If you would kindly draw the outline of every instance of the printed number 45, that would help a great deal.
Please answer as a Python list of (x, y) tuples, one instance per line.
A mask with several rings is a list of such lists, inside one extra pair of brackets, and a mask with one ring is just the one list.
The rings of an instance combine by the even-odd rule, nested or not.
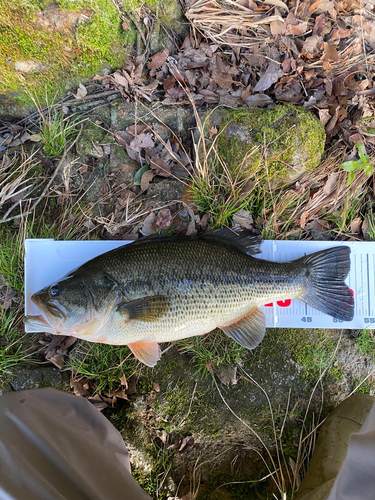
[(303, 317), (302, 316), (301, 321), (306, 322), (312, 322), (312, 317)]

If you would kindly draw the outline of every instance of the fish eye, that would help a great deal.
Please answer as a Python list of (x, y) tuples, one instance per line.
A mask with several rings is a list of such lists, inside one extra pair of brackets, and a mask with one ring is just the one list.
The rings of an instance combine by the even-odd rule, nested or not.
[(59, 293), (60, 292), (59, 287), (58, 285), (55, 285), (51, 286), (49, 291), (50, 295), (55, 296), (57, 296)]

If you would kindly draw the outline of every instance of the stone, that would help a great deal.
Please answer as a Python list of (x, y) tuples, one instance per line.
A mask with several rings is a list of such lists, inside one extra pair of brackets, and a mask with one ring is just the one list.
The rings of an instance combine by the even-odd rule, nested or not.
[(140, 167), (136, 162), (129, 158), (125, 150), (120, 146), (116, 144), (111, 144), (110, 149), (110, 171), (115, 174), (116, 180), (116, 184), (124, 184), (132, 186), (134, 177), (135, 174)]
[(84, 126), (83, 130), (76, 144), (76, 151), (81, 157), (90, 156), (98, 158), (102, 157), (104, 153), (101, 147), (101, 143), (113, 142), (112, 137), (107, 134), (105, 130), (97, 125), (91, 122), (86, 122)]
[(185, 184), (180, 181), (172, 179), (160, 179), (155, 178), (148, 188), (147, 192), (144, 196), (145, 202), (145, 206), (157, 205), (170, 202), (174, 200), (181, 200), (184, 191), (186, 187)]
[(30, 60), (26, 61), (17, 61), (15, 62), (14, 67), (15, 71), (24, 73), (39, 72), (43, 71), (47, 68), (46, 67), (40, 63), (36, 61)]
[(31, 389), (36, 389), (46, 387), (62, 388), (63, 380), (62, 374), (55, 367), (43, 367), (36, 369), (27, 369), (25, 368), (20, 370), (10, 377), (10, 383), (11, 386), (14, 391), (19, 391)]
[(165, 106), (158, 103), (152, 106), (148, 109), (138, 104), (132, 103), (122, 103), (111, 108), (111, 129), (119, 131), (124, 130), (129, 126), (135, 124), (135, 117), (137, 117), (137, 123), (150, 125), (155, 133), (165, 141), (171, 138), (171, 133), (168, 127), (179, 136), (186, 138), (191, 138), (191, 131), (196, 127), (194, 113), (190, 106)]
[(176, 53), (181, 45), (181, 43), (189, 33), (189, 22), (185, 17), (181, 8), (180, 3), (173, 0), (168, 0), (163, 3), (163, 7), (159, 9), (152, 28), (150, 40), (150, 49), (151, 55), (164, 50), (165, 48), (169, 48), (170, 54)]
[(5, 382), (1, 381), (0, 384), (0, 396), (2, 395), (13, 391), (12, 387), (9, 382)]
[[(235, 110), (219, 109), (207, 116), (207, 136), (212, 127), (216, 127), (220, 134), (217, 141), (219, 154), (232, 172), (239, 171), (243, 178), (253, 175), (258, 179), (270, 180), (273, 187), (282, 183), (291, 183), (300, 177), (304, 172), (313, 170), (320, 164), (325, 142), (325, 130), (320, 121), (310, 112), (292, 105), (281, 105), (267, 110), (249, 109), (239, 109)], [(267, 169), (264, 160), (265, 155), (267, 159)]]

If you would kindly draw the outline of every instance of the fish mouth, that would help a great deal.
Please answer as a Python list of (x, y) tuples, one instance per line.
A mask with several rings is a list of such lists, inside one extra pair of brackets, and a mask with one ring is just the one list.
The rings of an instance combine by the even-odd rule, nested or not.
[(56, 303), (49, 300), (44, 300), (48, 297), (49, 298), (48, 294), (45, 292), (38, 292), (32, 295), (31, 299), (45, 315), (51, 317), (63, 320), (65, 319), (65, 313), (61, 309)]

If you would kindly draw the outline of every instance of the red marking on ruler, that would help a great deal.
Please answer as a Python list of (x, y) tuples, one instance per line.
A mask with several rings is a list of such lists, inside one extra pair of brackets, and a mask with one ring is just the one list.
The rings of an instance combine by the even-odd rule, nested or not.
[[(277, 305), (279, 305), (281, 307), (289, 307), (291, 304), (291, 299), (287, 299), (283, 301), (277, 301)], [(265, 304), (265, 307), (273, 307), (273, 303), (267, 303), (269, 304)]]

